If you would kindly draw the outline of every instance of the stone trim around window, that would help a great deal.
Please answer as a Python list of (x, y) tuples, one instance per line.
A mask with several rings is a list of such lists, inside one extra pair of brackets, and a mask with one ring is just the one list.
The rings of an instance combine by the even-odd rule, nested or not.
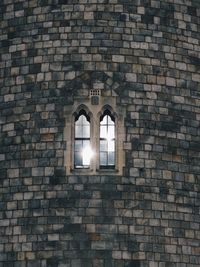
[[(84, 96), (75, 97), (73, 105), (65, 106), (65, 114), (66, 122), (64, 134), (64, 139), (66, 142), (66, 149), (64, 159), (66, 171), (67, 176), (68, 175), (123, 175), (124, 160), (125, 159), (123, 146), (125, 139), (124, 120), (125, 114), (125, 110), (124, 106), (118, 105), (117, 102), (117, 96), (104, 96), (98, 92), (97, 93), (92, 91), (88, 96)], [(74, 151), (75, 119), (80, 110), (84, 110), (90, 118), (90, 125), (91, 147), (94, 152), (94, 154), (91, 159), (90, 166), (87, 168), (80, 168), (78, 169), (74, 167)], [(114, 168), (100, 168), (100, 119), (106, 109), (109, 111), (115, 119), (115, 161)]]

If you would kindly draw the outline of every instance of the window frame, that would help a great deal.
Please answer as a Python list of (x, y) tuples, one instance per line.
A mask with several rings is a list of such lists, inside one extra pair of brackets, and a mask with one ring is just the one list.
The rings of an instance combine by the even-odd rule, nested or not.
[[(76, 142), (81, 141), (82, 144), (81, 145), (82, 149), (84, 149), (84, 144), (87, 140), (89, 144), (90, 147), (91, 145), (91, 125), (90, 118), (84, 109), (81, 109), (78, 114), (78, 115), (74, 117), (74, 154), (74, 169), (88, 169), (90, 168), (90, 164), (88, 165), (84, 165), (84, 160), (82, 155), (81, 160), (82, 165), (77, 165), (76, 162), (76, 152), (81, 152), (78, 150), (76, 150)], [(81, 130), (83, 131), (84, 127), (84, 125), (80, 125), (76, 124), (82, 115), (83, 116), (84, 116), (88, 122), (89, 124), (89, 136), (84, 137), (83, 133), (81, 136), (76, 136), (76, 126), (81, 126)]]
[[(116, 96), (99, 96), (99, 101), (98, 105), (93, 105), (90, 97), (80, 98), (76, 98), (73, 105), (65, 107), (66, 125), (64, 134), (66, 142), (66, 147), (64, 160), (66, 169), (66, 174), (69, 175), (122, 175), (123, 171), (124, 163), (124, 153), (123, 144), (125, 140), (125, 132), (124, 125), (125, 109), (123, 106), (117, 105)], [(90, 141), (91, 147), (95, 152), (94, 158), (92, 157), (89, 168), (74, 168), (74, 150), (75, 140), (74, 136), (75, 132), (75, 118), (79, 113), (82, 108), (90, 118)], [(114, 168), (105, 168), (102, 166), (100, 166), (100, 118), (107, 109), (115, 120), (115, 164)]]
[[(98, 117), (99, 126), (98, 133), (98, 139), (99, 137), (98, 144), (98, 153), (99, 157), (98, 162), (98, 170), (100, 171), (105, 170), (111, 170), (111, 171), (116, 169), (117, 163), (116, 164), (117, 156), (117, 144), (116, 146), (117, 138), (117, 129), (116, 125), (117, 121), (117, 117), (114, 113), (111, 107), (109, 106), (105, 106), (99, 114)], [(101, 165), (101, 161), (100, 157), (101, 149), (100, 147), (102, 139), (103, 140), (105, 140), (105, 138), (101, 138), (101, 122), (105, 115), (106, 116), (108, 115), (109, 117), (110, 115), (111, 121), (113, 117), (114, 125), (114, 140), (113, 138), (114, 144), (114, 165), (108, 165), (110, 164), (105, 165)], [(106, 114), (107, 113), (109, 114)]]

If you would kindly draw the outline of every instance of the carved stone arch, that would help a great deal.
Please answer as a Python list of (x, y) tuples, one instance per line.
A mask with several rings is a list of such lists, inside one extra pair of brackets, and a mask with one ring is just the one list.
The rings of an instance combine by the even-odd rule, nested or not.
[(117, 121), (116, 120), (118, 116), (116, 112), (114, 111), (113, 107), (109, 106), (111, 105), (105, 104), (107, 105), (104, 105), (98, 114), (98, 120), (102, 121), (101, 120), (101, 119), (104, 115), (104, 114), (107, 110), (108, 112), (111, 117), (112, 119), (113, 117), (113, 121)]
[(85, 115), (88, 120), (88, 121), (92, 121), (91, 120), (93, 116), (92, 112), (91, 112), (87, 106), (83, 104), (82, 104), (78, 106), (74, 112), (73, 115), (75, 119), (79, 116), (81, 112)]

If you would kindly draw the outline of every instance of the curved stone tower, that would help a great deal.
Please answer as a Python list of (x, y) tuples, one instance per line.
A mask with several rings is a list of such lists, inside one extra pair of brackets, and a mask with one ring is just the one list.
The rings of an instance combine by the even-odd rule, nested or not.
[[(200, 42), (200, 0), (16, 0), (1, 0), (0, 7), (0, 266), (19, 267), (187, 267), (200, 266)], [(111, 116), (116, 124), (116, 149), (117, 169), (98, 170), (98, 160), (93, 159), (95, 170), (73, 170), (74, 123), (79, 113), (92, 118), (91, 125), (95, 127), (98, 135), (99, 120), (103, 115), (97, 110), (101, 103), (106, 116)], [(94, 134), (94, 142), (98, 151), (98, 142)], [(92, 109), (99, 117), (94, 118)], [(123, 116), (117, 114), (121, 108)], [(120, 140), (123, 146), (119, 146)]]

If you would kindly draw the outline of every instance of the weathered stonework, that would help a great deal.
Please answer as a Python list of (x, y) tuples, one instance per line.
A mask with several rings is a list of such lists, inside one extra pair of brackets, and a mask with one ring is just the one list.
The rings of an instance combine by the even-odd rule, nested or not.
[[(5, 267), (142, 267), (191, 267), (200, 266), (200, 58), (200, 0), (194, 0), (15, 0), (0, 0), (0, 266)], [(124, 123), (126, 133), (124, 145), (125, 157), (125, 165), (122, 176), (90, 175), (66, 175), (64, 155), (67, 148), (64, 136), (66, 122), (64, 111), (67, 105), (73, 105), (74, 97), (90, 89), (113, 90), (118, 96), (118, 104), (127, 108)]]

